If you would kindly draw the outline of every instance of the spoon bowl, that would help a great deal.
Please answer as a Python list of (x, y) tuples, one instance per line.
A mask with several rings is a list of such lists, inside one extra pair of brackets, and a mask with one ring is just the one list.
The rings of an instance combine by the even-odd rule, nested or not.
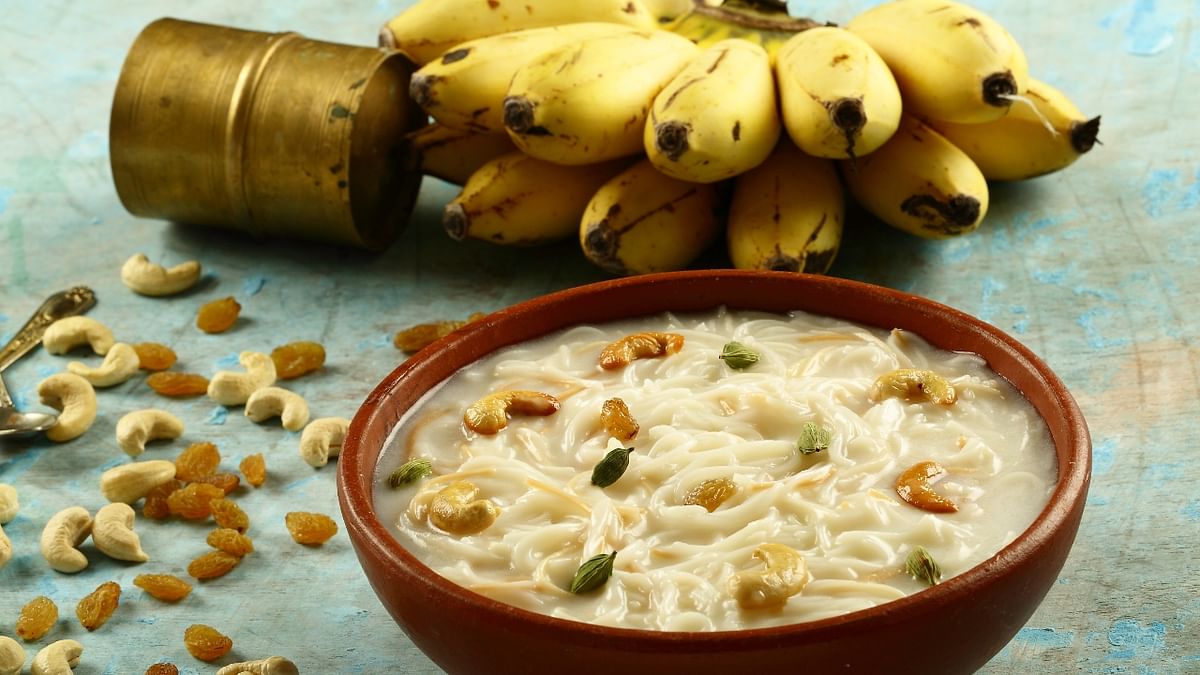
[(4, 384), (2, 376), (0, 379), (0, 436), (17, 435), (26, 435), (47, 430), (57, 422), (57, 416), (51, 414), (27, 412), (22, 412), (17, 410)]

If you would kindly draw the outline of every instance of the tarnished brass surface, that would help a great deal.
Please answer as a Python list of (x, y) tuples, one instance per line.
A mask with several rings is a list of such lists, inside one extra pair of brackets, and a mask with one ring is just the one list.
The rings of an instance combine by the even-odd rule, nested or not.
[(416, 196), (421, 176), (404, 156), (403, 134), (423, 124), (424, 116), (406, 96), (413, 65), (400, 53), (310, 40), (293, 33), (263, 33), (163, 18), (143, 29), (127, 55), (115, 93), (110, 124), (111, 161), (117, 192), (124, 206), (134, 215), (379, 248), (390, 243), (406, 220)]

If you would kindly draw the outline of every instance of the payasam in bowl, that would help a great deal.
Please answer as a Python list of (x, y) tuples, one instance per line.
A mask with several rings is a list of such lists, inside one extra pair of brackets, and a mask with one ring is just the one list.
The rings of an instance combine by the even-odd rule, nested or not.
[(421, 351), (386, 377), (357, 411), (339, 459), (339, 499), (352, 542), (376, 595), (417, 646), (449, 673), (733, 673), (765, 668), (778, 672), (969, 672), (985, 664), (1023, 625), (1056, 579), (1078, 530), (1090, 476), (1090, 440), (1081, 412), (1061, 381), (1029, 349), (990, 325), (925, 298), (843, 279), (771, 272), (707, 271), (649, 275), (594, 284), (541, 297), (492, 314)]

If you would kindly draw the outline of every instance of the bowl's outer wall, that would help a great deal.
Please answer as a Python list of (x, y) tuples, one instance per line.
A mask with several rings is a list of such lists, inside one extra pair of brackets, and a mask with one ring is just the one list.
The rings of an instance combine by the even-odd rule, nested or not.
[[(339, 499), (350, 536), (367, 577), (383, 604), (420, 649), (449, 673), (606, 673), (732, 673), (770, 667), (774, 672), (965, 673), (981, 667), (1024, 625), (1057, 577), (1078, 531), (1090, 477), (1090, 439), (1079, 408), (1056, 376), (1024, 346), (987, 324), (931, 301), (883, 288), (828, 277), (724, 270), (635, 277), (571, 289), (503, 310), (435, 344), (397, 368), (369, 396), (352, 422), (339, 462)], [(794, 626), (719, 633), (675, 633), (625, 630), (554, 619), (505, 605), (467, 591), (432, 572), (405, 551), (373, 516), (374, 468), (387, 437), (405, 411), (429, 389), (458, 369), (499, 348), (569, 326), (670, 311), (708, 310), (720, 306), (775, 311), (802, 310), (880, 327), (910, 329), (938, 347), (977, 353), (1026, 395), (1048, 424), (1059, 455), (1059, 480), (1050, 505), (1024, 534), (990, 560), (927, 591), (862, 612)]]

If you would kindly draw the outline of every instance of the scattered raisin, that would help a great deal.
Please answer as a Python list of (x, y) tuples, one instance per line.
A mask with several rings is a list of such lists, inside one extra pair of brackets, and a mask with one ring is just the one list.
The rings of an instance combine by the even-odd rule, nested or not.
[(331, 518), (323, 514), (307, 512), (290, 512), (285, 515), (285, 524), (293, 539), (298, 543), (308, 545), (320, 545), (335, 535), (338, 530), (336, 522)]
[(211, 515), (211, 501), (224, 497), (224, 492), (216, 486), (200, 483), (193, 483), (170, 494), (167, 499), (167, 503), (170, 513), (189, 519), (204, 519)]
[(179, 675), (179, 670), (175, 665), (168, 663), (158, 663), (150, 666), (144, 675)]
[(189, 481), (193, 483), (202, 483), (216, 486), (222, 490), (226, 496), (235, 491), (240, 484), (240, 480), (236, 474), (224, 472), (207, 475)]
[(690, 490), (683, 499), (683, 505), (699, 505), (704, 507), (707, 511), (712, 512), (737, 491), (737, 485), (729, 478), (715, 478), (701, 482)]
[(627, 442), (637, 436), (640, 426), (632, 416), (626, 403), (620, 398), (612, 398), (603, 402), (600, 420), (605, 430), (616, 439)]
[(209, 503), (210, 509), (216, 523), (220, 527), (234, 530), (243, 534), (249, 527), (249, 519), (246, 513), (233, 501), (225, 498), (218, 498)]
[(323, 346), (319, 343), (307, 341), (299, 341), (283, 345), (272, 350), (271, 357), (275, 365), (277, 377), (283, 380), (294, 379), (318, 369), (324, 364), (326, 356)]
[(222, 527), (211, 532), (207, 538), (207, 543), (217, 549), (240, 558), (254, 551), (253, 543), (251, 539), (235, 530)]
[(171, 514), (167, 497), (184, 486), (182, 481), (173, 479), (154, 488), (146, 495), (142, 509), (142, 515), (147, 518), (158, 520), (167, 519)]
[(154, 373), (147, 377), (146, 382), (154, 391), (163, 396), (172, 397), (187, 397), (207, 394), (208, 379), (202, 375), (170, 371)]
[(241, 558), (230, 554), (222, 550), (215, 550), (201, 555), (190, 562), (187, 568), (188, 574), (197, 580), (207, 580), (223, 576), (240, 564)]
[(232, 640), (215, 629), (209, 626), (201, 624), (193, 624), (184, 630), (184, 644), (190, 654), (197, 659), (208, 662), (216, 660), (224, 656), (231, 650), (233, 645)]
[(256, 488), (264, 484), (267, 476), (267, 472), (264, 455), (260, 453), (256, 453), (248, 456), (243, 459), (239, 465), (239, 468), (246, 480), (246, 482)]
[(412, 326), (396, 333), (393, 339), (393, 343), (396, 348), (410, 354), (415, 352), (469, 323), (479, 320), (485, 315), (481, 313), (474, 313), (465, 321), (440, 321)]
[(168, 602), (178, 602), (187, 596), (192, 590), (191, 584), (176, 576), (168, 574), (141, 574), (134, 578), (134, 584), (156, 599)]
[(16, 634), (27, 642), (38, 640), (47, 634), (58, 620), (58, 608), (52, 600), (45, 596), (37, 596), (21, 609), (16, 624)]
[(118, 606), (121, 592), (121, 586), (115, 582), (110, 581), (102, 584), (90, 594), (79, 601), (76, 608), (76, 614), (82, 626), (89, 631), (94, 631), (103, 625), (112, 615)]
[(139, 369), (150, 371), (162, 371), (171, 367), (177, 360), (177, 356), (172, 349), (159, 343), (147, 342), (132, 345), (139, 358)]
[(219, 465), (221, 457), (217, 448), (214, 444), (206, 442), (199, 442), (191, 445), (187, 448), (175, 459), (176, 471), (176, 478), (187, 482), (194, 481), (214, 473)]
[(237, 320), (241, 307), (239, 303), (231, 296), (209, 302), (201, 306), (198, 311), (196, 321), (197, 328), (209, 334), (221, 333), (229, 329)]

